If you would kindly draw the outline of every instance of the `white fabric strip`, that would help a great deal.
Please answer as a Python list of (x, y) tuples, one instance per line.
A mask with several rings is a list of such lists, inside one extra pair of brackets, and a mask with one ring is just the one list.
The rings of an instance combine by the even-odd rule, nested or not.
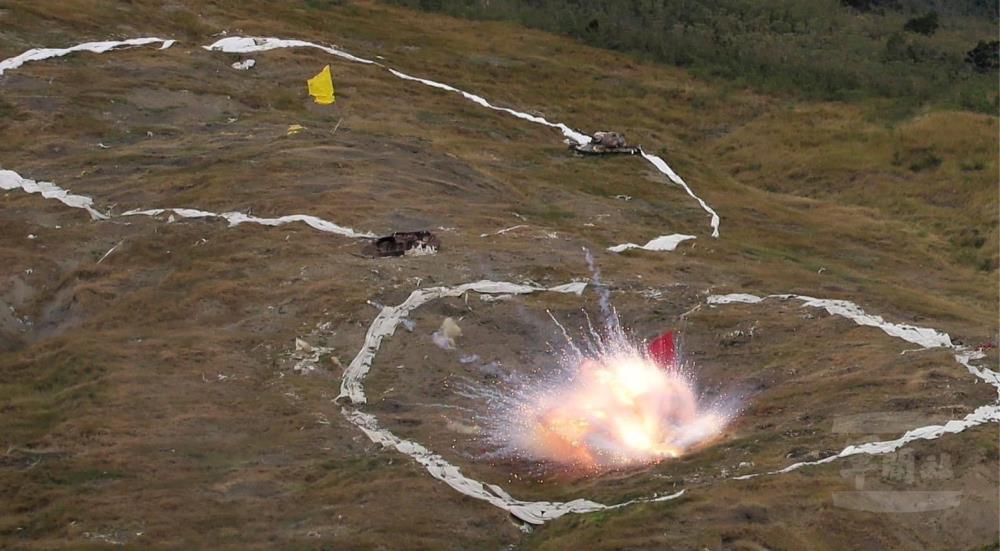
[[(881, 316), (868, 314), (857, 304), (844, 300), (819, 299), (813, 297), (789, 294), (779, 294), (762, 297), (750, 294), (709, 295), (707, 302), (711, 305), (722, 305), (738, 303), (757, 304), (767, 299), (798, 300), (803, 302), (803, 307), (822, 308), (830, 314), (846, 318), (859, 325), (879, 328), (887, 334), (919, 346), (924, 349), (943, 348), (950, 349), (956, 361), (978, 378), (996, 387), (1000, 396), (1000, 374), (990, 369), (973, 365), (971, 362), (985, 356), (983, 352), (953, 344), (949, 335), (930, 328), (887, 322)], [(838, 453), (816, 461), (795, 463), (777, 471), (744, 475), (734, 479), (741, 480), (767, 475), (786, 473), (807, 466), (824, 464), (841, 458), (862, 454), (875, 455), (890, 453), (915, 440), (932, 440), (947, 434), (958, 433), (973, 427), (992, 422), (1000, 422), (1000, 405), (995, 403), (981, 406), (962, 419), (949, 421), (943, 425), (932, 425), (911, 429), (897, 439), (848, 446)]]
[(29, 50), (17, 56), (0, 61), (0, 76), (7, 71), (21, 67), (25, 63), (64, 56), (74, 53), (81, 52), (104, 53), (112, 50), (139, 46), (157, 43), (161, 43), (161, 50), (170, 47), (177, 41), (173, 40), (152, 37), (148, 38), (137, 38), (120, 41), (109, 41), (89, 42), (66, 48), (41, 48)]
[(7, 190), (20, 189), (27, 193), (37, 193), (47, 199), (54, 199), (70, 207), (86, 210), (94, 220), (101, 220), (109, 218), (94, 209), (92, 198), (85, 196), (73, 194), (51, 182), (38, 181), (24, 178), (14, 171), (0, 169), (0, 189)]
[(608, 248), (609, 251), (619, 253), (632, 249), (640, 249), (650, 251), (673, 251), (682, 242), (688, 240), (695, 239), (696, 236), (680, 234), (672, 234), (658, 237), (641, 246), (634, 243), (629, 243), (613, 246)]

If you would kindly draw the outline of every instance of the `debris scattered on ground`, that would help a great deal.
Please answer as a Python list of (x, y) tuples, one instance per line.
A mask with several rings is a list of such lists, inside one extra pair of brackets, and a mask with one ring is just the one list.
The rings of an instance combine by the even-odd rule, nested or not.
[(454, 320), (450, 317), (445, 317), (439, 330), (432, 335), (432, 339), (435, 344), (441, 348), (449, 350), (455, 348), (455, 339), (462, 335), (462, 330)]
[(287, 129), (286, 135), (291, 136), (295, 135), (305, 129), (305, 127), (301, 125), (297, 124), (291, 124)]
[(97, 262), (98, 265), (102, 262), (118, 248), (124, 241), (123, 239), (122, 241), (120, 241), (108, 250)]
[(296, 352), (311, 353), (314, 349), (313, 347), (301, 338), (295, 338), (295, 346)]
[[(299, 374), (310, 374), (320, 370), (320, 358), (331, 353), (335, 350), (331, 347), (315, 346), (310, 344), (301, 338), (295, 338), (295, 350), (292, 354), (292, 359), (296, 361), (292, 369)], [(334, 365), (342, 368), (338, 359), (331, 357), (331, 360)]]
[(679, 319), (684, 320), (686, 320), (688, 316), (700, 310), (702, 306), (703, 305), (699, 303), (694, 307), (687, 311), (683, 313), (679, 316)]
[(430, 231), (423, 230), (410, 232), (395, 232), (391, 235), (379, 238), (369, 243), (362, 251), (366, 256), (375, 257), (402, 256), (404, 255), (413, 256), (432, 254), (437, 252), (441, 245), (440, 239)]
[(755, 335), (756, 330), (759, 323), (755, 321), (749, 328), (738, 328), (728, 332), (723, 335), (719, 342), (722, 347), (730, 347), (744, 344), (750, 341)]
[(234, 69), (243, 71), (248, 70), (255, 66), (256, 62), (254, 59), (247, 59), (242, 61), (232, 63), (231, 66)]
[(414, 247), (404, 252), (405, 256), (419, 256), (432, 255), (437, 252), (437, 248), (419, 244)]
[(483, 238), (491, 236), (501, 235), (518, 229), (529, 227), (529, 226), (524, 224), (520, 224), (499, 230), (495, 232), (490, 233), (486, 233), (480, 234), (480, 237)]
[(629, 146), (623, 134), (617, 132), (599, 131), (592, 136), (589, 143), (580, 144), (576, 143), (571, 144), (570, 148), (579, 153), (592, 155), (613, 154), (619, 154), (634, 155), (639, 154), (641, 148), (637, 147)]
[(307, 81), (309, 94), (314, 98), (315, 103), (323, 105), (331, 104), (335, 102), (335, 98), (330, 66), (326, 65), (322, 71)]

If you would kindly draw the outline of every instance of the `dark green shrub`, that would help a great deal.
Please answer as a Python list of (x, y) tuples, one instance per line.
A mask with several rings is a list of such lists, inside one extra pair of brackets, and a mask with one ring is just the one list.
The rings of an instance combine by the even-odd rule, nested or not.
[(976, 71), (981, 73), (985, 73), (997, 70), (1000, 66), (1000, 41), (994, 40), (989, 42), (983, 41), (979, 41), (976, 47), (969, 51), (966, 55), (965, 61), (973, 66)]
[(905, 31), (930, 36), (934, 34), (939, 26), (938, 15), (935, 11), (931, 11), (923, 16), (911, 19), (905, 23), (903, 28)]
[[(513, 21), (529, 27), (571, 36), (590, 46), (615, 50), (686, 68), (698, 77), (721, 80), (733, 87), (752, 87), (764, 93), (837, 101), (861, 101), (871, 98), (888, 98), (911, 112), (927, 103), (993, 113), (996, 84), (980, 74), (961, 74), (963, 49), (946, 40), (906, 37), (907, 32), (933, 34), (940, 24), (981, 34), (972, 38), (990, 40), (980, 20), (993, 18), (994, 9), (982, 0), (956, 0), (944, 3), (925, 0), (804, 0), (478, 0), (382, 0), (386, 2), (468, 18)], [(905, 32), (898, 21), (901, 10), (927, 14), (908, 21)], [(894, 27), (899, 31), (889, 36), (882, 29)]]

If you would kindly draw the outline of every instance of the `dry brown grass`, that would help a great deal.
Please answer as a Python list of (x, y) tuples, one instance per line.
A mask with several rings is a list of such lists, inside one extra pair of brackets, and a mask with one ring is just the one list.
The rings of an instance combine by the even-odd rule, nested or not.
[[(893, 320), (940, 328), (975, 344), (997, 335), (997, 119), (939, 111), (889, 125), (866, 105), (796, 104), (710, 86), (683, 73), (505, 24), (471, 23), (359, 2), (323, 10), (297, 3), (225, 2), (180, 4), (162, 12), (160, 2), (60, 3), (59, 9), (16, 0), (7, 4), (0, 58), (33, 46), (71, 45), (86, 39), (157, 34), (189, 40), (164, 52), (140, 49), (103, 56), (81, 55), (26, 66), (0, 79), (3, 110), (27, 115), (4, 121), (0, 165), (92, 195), (102, 207), (185, 206), (273, 215), (304, 211), (372, 232), (444, 226), (445, 251), (434, 257), (372, 262), (351, 255), (358, 243), (299, 226), (226, 228), (220, 222), (135, 219), (91, 224), (84, 215), (17, 192), (1, 196), (0, 277), (28, 286), (22, 297), (0, 291), (0, 300), (39, 324), (0, 342), (0, 454), (0, 518), (0, 546), (88, 545), (105, 536), (138, 546), (267, 547), (588, 547), (934, 547), (988, 543), (997, 462), (994, 425), (917, 447), (929, 453), (942, 447), (961, 460), (955, 479), (971, 500), (940, 518), (877, 517), (830, 508), (828, 493), (845, 486), (836, 466), (781, 478), (699, 485), (683, 501), (567, 518), (524, 537), (496, 508), (461, 497), (400, 455), (381, 452), (343, 421), (334, 403), (339, 371), (303, 378), (290, 374), (288, 356), (294, 338), (331, 321), (329, 343), (345, 364), (355, 352), (374, 313), (366, 299), (395, 305), (416, 285), (528, 277), (553, 283), (587, 275), (579, 251), (676, 232), (698, 234), (695, 243), (670, 254), (598, 255), (601, 267), (638, 327), (649, 334), (670, 324), (705, 291), (792, 292), (853, 300)], [(745, 450), (776, 466), (795, 442), (754, 425), (772, 405), (788, 407), (780, 422), (794, 425), (814, 395), (832, 412), (838, 396), (859, 407), (889, 408), (912, 393), (921, 412), (952, 398), (963, 408), (980, 404), (987, 387), (973, 384), (958, 366), (895, 360), (897, 342), (837, 325), (823, 348), (807, 344), (816, 334), (788, 317), (756, 352), (709, 360), (720, 382), (734, 363), (759, 377), (793, 366), (820, 366), (797, 381), (803, 392), (762, 397), (728, 444), (691, 459), (685, 468), (706, 469)], [(722, 216), (722, 239), (708, 237), (708, 219), (691, 200), (637, 159), (577, 159), (566, 154), (553, 131), (482, 109), (451, 94), (407, 85), (382, 71), (307, 51), (276, 51), (256, 55), (258, 67), (244, 74), (227, 68), (235, 58), (197, 49), (221, 29), (336, 43), (363, 56), (383, 55), (390, 65), (588, 130), (616, 128), (664, 156)], [(339, 103), (322, 109), (307, 102), (302, 81), (326, 63), (333, 64)], [(758, 313), (750, 308), (692, 324), (710, 350), (717, 333)], [(934, 369), (946, 369), (955, 396), (919, 386)], [(843, 376), (824, 355), (880, 371), (878, 377)], [(479, 234), (520, 223), (513, 212), (527, 216), (531, 231), (482, 240)], [(676, 293), (655, 305), (636, 298), (650, 286)], [(660, 486), (640, 475), (623, 486), (631, 496)], [(936, 520), (964, 530), (925, 531), (922, 524)], [(123, 247), (98, 266), (95, 261), (120, 240)], [(293, 138), (284, 133), (293, 122), (308, 128)], [(566, 489), (581, 494), (603, 481)], [(602, 488), (602, 497), (619, 497), (613, 485)]]

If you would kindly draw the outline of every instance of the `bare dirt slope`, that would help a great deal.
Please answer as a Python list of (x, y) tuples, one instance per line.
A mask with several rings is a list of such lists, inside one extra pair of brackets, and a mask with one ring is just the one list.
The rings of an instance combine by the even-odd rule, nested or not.
[[(947, 476), (894, 476), (875, 458), (866, 489), (960, 493), (959, 505), (934, 512), (876, 513), (835, 505), (833, 494), (859, 489), (847, 460), (749, 480), (731, 478), (824, 457), (872, 436), (833, 430), (844, 415), (875, 412), (925, 425), (961, 418), (998, 397), (942, 349), (904, 354), (912, 346), (871, 327), (784, 302), (708, 308), (704, 298), (711, 293), (794, 293), (853, 301), (893, 322), (936, 328), (969, 346), (997, 339), (997, 118), (936, 111), (890, 126), (864, 105), (802, 104), (713, 88), (682, 73), (508, 25), (460, 21), (366, 3), (140, 2), (113, 4), (77, 0), (48, 6), (15, 0), (0, 8), (0, 60), (34, 47), (66, 47), (90, 40), (156, 35), (181, 41), (165, 51), (152, 46), (29, 63), (0, 77), (0, 167), (94, 198), (97, 210), (118, 215), (131, 209), (188, 208), (270, 217), (305, 213), (365, 232), (433, 229), (445, 244), (437, 255), (374, 260), (357, 256), (364, 242), (293, 223), (275, 227), (201, 219), (135, 216), (92, 221), (86, 212), (15, 190), (0, 195), (0, 546), (41, 548), (122, 543), (136, 547), (501, 548), (980, 548), (998, 543), (997, 423), (906, 446), (918, 466), (948, 458)], [(520, 368), (539, 363), (559, 337), (544, 310), (578, 326), (580, 308), (594, 309), (595, 296), (534, 296), (491, 303), (472, 297), (435, 301), (414, 313), (415, 329), (388, 339), (373, 365), (367, 409), (400, 435), (425, 443), (473, 475), (525, 499), (590, 499), (610, 503), (686, 487), (684, 498), (584, 515), (569, 515), (525, 534), (506, 512), (451, 490), (406, 456), (375, 446), (342, 416), (336, 398), (344, 365), (358, 352), (379, 304), (398, 305), (415, 288), (490, 279), (551, 285), (590, 278), (580, 249), (593, 249), (624, 322), (640, 339), (678, 328), (707, 388), (740, 390), (744, 411), (717, 445), (677, 461), (596, 477), (514, 478), (523, 464), (476, 460), (475, 426), (439, 404), (478, 407), (447, 391), (456, 378), (489, 379), (429, 341), (444, 315), (463, 318), (462, 351)], [(640, 158), (579, 158), (568, 153), (558, 132), (315, 50), (277, 50), (244, 56), (205, 51), (221, 31), (335, 43), (349, 51), (587, 131), (615, 128), (665, 158), (722, 217), (721, 238), (712, 239), (706, 212)], [(671, 252), (608, 253), (606, 247), (672, 233), (697, 235)], [(333, 106), (316, 106), (306, 97), (304, 80), (331, 64), (339, 98)], [(330, 348), (306, 375), (295, 369), (295, 337)], [(250, 56), (258, 65), (242, 73), (229, 65)], [(941, 162), (930, 168), (919, 162), (930, 151)], [(992, 351), (980, 365), (997, 367)]]

